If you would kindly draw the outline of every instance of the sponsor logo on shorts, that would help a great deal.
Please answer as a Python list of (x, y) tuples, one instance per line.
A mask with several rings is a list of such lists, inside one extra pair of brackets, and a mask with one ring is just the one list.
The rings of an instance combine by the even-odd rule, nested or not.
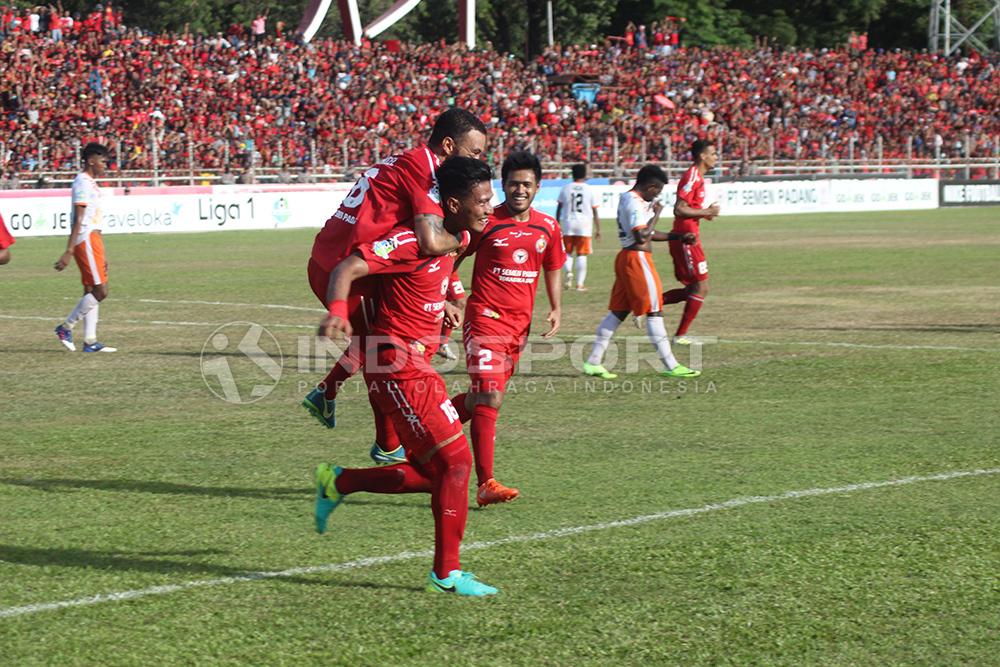
[(372, 249), (373, 254), (383, 259), (388, 259), (389, 255), (397, 248), (396, 240), (391, 238), (389, 239), (381, 240), (374, 243), (373, 242)]

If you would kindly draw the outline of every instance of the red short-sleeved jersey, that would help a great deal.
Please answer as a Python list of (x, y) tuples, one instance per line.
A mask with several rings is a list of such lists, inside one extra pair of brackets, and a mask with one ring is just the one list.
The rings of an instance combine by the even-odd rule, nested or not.
[(454, 261), (453, 256), (425, 257), (420, 255), (415, 233), (405, 226), (397, 226), (386, 235), (371, 243), (362, 244), (357, 250), (368, 265), (370, 274), (383, 276), (380, 287), (380, 308), (368, 335), (389, 337), (407, 342), (420, 342), (429, 354), (435, 350), (440, 340), (441, 326), (444, 313), (445, 295), (449, 287)]
[(474, 333), (508, 333), (512, 335), (525, 335), (530, 326), (538, 279), (542, 269), (551, 271), (560, 269), (565, 261), (565, 254), (559, 225), (554, 218), (532, 209), (528, 220), (522, 223), (514, 219), (505, 205), (501, 204), (495, 209), (482, 233), (473, 236), (465, 255), (476, 254), (473, 274), (472, 293), (467, 302), (466, 317)]
[[(683, 201), (693, 208), (703, 208), (705, 195), (705, 181), (696, 166), (691, 166), (682, 176), (678, 184), (677, 199)], [(680, 233), (692, 232), (697, 234), (699, 230), (699, 222), (698, 218), (675, 217), (673, 231)]]
[(338, 209), (327, 221), (315, 239), (311, 257), (324, 269), (329, 271), (358, 245), (375, 241), (400, 224), (412, 225), (413, 217), (423, 214), (442, 216), (434, 173), (439, 163), (437, 156), (427, 146), (391, 156), (365, 171), (345, 198)]
[(2, 216), (0, 216), (0, 249), (4, 249), (9, 247), (15, 243), (15, 239), (9, 232), (6, 227)]

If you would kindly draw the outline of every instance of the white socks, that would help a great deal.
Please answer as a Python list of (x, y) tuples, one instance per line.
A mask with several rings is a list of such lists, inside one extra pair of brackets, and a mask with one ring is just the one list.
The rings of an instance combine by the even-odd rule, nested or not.
[(672, 370), (679, 365), (672, 352), (669, 339), (665, 329), (662, 316), (657, 316), (647, 315), (646, 322), (647, 334), (657, 351), (660, 358), (666, 366), (668, 370)]
[[(604, 355), (609, 345), (611, 339), (621, 322), (612, 312), (608, 312), (597, 327), (595, 341), (587, 363), (594, 365), (598, 365), (602, 363)], [(663, 328), (662, 319), (659, 327)]]
[[(92, 309), (97, 308), (99, 302), (91, 293), (87, 293), (81, 299), (72, 311), (66, 320), (64, 326), (67, 328), (72, 329), (78, 321), (82, 318)], [(95, 328), (96, 326), (96, 318), (95, 320)]]
[[(578, 255), (575, 262), (576, 268), (576, 285), (584, 285), (587, 272), (587, 255)], [(569, 259), (567, 259), (567, 263), (569, 263)]]
[(571, 275), (573, 271), (573, 259), (572, 255), (567, 254), (567, 257), (563, 267), (564, 272)]
[(97, 341), (97, 326), (99, 315), (99, 304), (95, 303), (93, 307), (83, 315), (84, 329), (84, 340), (86, 344), (91, 344)]

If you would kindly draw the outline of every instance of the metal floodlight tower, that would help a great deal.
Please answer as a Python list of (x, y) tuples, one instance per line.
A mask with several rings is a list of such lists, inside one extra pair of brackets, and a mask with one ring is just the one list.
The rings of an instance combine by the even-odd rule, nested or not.
[[(969, 28), (962, 24), (952, 13), (952, 0), (931, 0), (928, 40), (928, 47), (931, 52), (950, 56), (967, 42), (974, 48), (981, 52), (1000, 51), (1000, 0), (993, 0), (991, 7)], [(977, 36), (976, 32), (988, 32), (982, 27), (992, 16), (992, 34), (984, 34), (982, 40)]]
[[(360, 46), (362, 37), (374, 38), (399, 21), (417, 6), (421, 0), (398, 0), (378, 18), (362, 28), (358, 4), (358, 0), (338, 0), (337, 4), (342, 20), (344, 38)], [(315, 36), (332, 5), (332, 0), (310, 0), (299, 26), (298, 32), (306, 43)], [(459, 38), (470, 48), (475, 48), (475, 0), (458, 0)]]

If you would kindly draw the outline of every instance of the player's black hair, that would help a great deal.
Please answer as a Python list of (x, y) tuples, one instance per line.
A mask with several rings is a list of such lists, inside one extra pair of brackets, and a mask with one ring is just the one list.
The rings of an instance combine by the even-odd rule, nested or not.
[(473, 130), (477, 130), (485, 134), (486, 130), (485, 124), (477, 117), (468, 111), (457, 107), (452, 107), (441, 114), (435, 122), (429, 141), (430, 146), (439, 145), (447, 136), (456, 141)]
[(703, 152), (713, 145), (706, 140), (698, 139), (691, 146), (691, 155), (693, 160), (697, 162)]
[(512, 171), (529, 169), (533, 171), (536, 177), (536, 181), (540, 182), (542, 177), (542, 168), (539, 158), (535, 155), (527, 151), (512, 151), (504, 161), (501, 168), (501, 178), (502, 182), (506, 182), (507, 177)]
[(580, 180), (586, 177), (587, 171), (587, 164), (576, 164), (572, 166), (572, 180)]
[(485, 181), (492, 181), (494, 177), (492, 169), (483, 161), (471, 157), (451, 156), (436, 170), (436, 176), (441, 202), (451, 197), (459, 198), (469, 193), (476, 184)]
[(95, 155), (99, 156), (108, 157), (109, 151), (107, 147), (99, 143), (91, 142), (84, 147), (81, 154), (81, 158), (83, 162), (86, 162), (88, 158)]
[(641, 186), (654, 181), (657, 181), (665, 185), (667, 184), (669, 180), (667, 175), (659, 166), (650, 164), (642, 167), (637, 174), (636, 185)]

